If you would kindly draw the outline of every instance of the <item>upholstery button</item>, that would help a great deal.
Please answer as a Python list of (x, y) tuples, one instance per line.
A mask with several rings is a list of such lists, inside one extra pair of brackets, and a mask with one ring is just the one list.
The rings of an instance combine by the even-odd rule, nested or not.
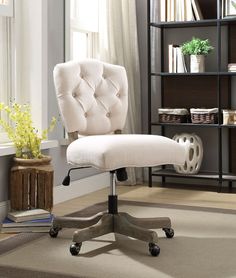
[(94, 94), (94, 98), (97, 98), (97, 96), (98, 95)]
[(109, 118), (111, 115), (111, 113), (109, 112), (105, 115)]
[(72, 95), (74, 97), (76, 97), (76, 92), (73, 92)]
[(115, 95), (119, 98), (120, 97), (120, 93), (118, 93)]
[(88, 114), (87, 116), (87, 113), (84, 113), (84, 117), (87, 118)]

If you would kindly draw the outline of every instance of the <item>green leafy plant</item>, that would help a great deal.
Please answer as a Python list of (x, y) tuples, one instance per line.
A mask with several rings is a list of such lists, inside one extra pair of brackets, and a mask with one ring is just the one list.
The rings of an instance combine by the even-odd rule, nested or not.
[(215, 48), (211, 46), (208, 39), (204, 40), (202, 40), (198, 38), (193, 37), (191, 41), (187, 41), (181, 45), (181, 49), (183, 54), (186, 55), (206, 55), (210, 53), (210, 52)]
[(231, 2), (231, 3), (234, 8), (235, 10), (236, 8), (236, 2), (233, 0)]
[(10, 106), (5, 105), (4, 103), (0, 103), (0, 112), (7, 114), (9, 120), (5, 120), (2, 118), (0, 118), (0, 124), (7, 133), (9, 138), (13, 143), (16, 149), (16, 157), (19, 158), (31, 159), (32, 158), (41, 158), (42, 156), (40, 147), (42, 140), (46, 140), (48, 132), (52, 131), (56, 123), (56, 119), (53, 117), (48, 129), (43, 130), (41, 134), (39, 134), (38, 130), (33, 127), (33, 123), (30, 108), (28, 104), (22, 105), (14, 103)]

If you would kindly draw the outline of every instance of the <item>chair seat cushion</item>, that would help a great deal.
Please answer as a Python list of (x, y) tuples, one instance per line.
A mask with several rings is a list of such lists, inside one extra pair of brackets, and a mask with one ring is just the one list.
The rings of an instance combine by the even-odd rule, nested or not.
[(67, 159), (69, 163), (80, 166), (91, 166), (101, 170), (109, 171), (124, 167), (147, 167), (170, 164), (183, 165), (185, 160), (185, 147), (171, 139), (162, 136), (154, 135), (129, 135), (124, 134), (120, 135), (101, 135), (89, 136), (78, 139), (70, 144), (67, 149)]

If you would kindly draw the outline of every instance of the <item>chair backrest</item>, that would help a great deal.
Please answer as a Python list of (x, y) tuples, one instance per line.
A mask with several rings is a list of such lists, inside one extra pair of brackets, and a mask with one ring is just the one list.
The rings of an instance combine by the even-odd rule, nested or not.
[(124, 126), (126, 118), (128, 106), (128, 85), (126, 71), (124, 67), (119, 66), (106, 63), (96, 60), (91, 59), (82, 61), (71, 61), (56, 65), (54, 69), (54, 82), (60, 111), (67, 133), (77, 132), (81, 135), (93, 135), (114, 133), (117, 130), (122, 130)]

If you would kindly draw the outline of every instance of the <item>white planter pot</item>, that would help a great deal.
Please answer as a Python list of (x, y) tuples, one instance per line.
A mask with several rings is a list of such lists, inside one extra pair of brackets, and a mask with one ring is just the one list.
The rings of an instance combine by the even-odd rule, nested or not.
[(190, 55), (190, 72), (192, 73), (205, 72), (205, 56), (203, 55)]

